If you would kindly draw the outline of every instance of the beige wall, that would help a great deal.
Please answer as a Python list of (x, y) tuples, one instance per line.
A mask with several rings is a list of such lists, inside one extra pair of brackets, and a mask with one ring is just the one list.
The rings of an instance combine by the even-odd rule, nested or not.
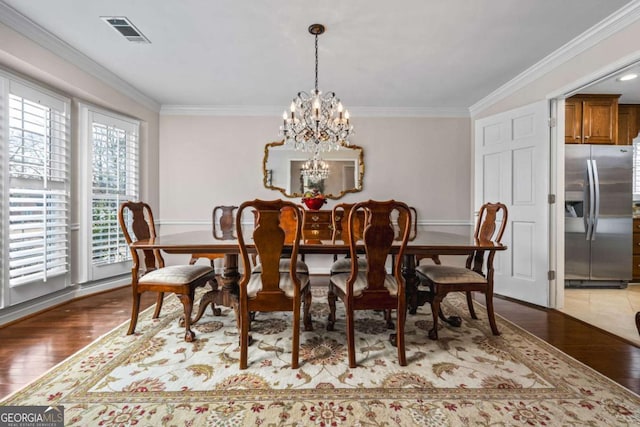
[[(209, 224), (212, 207), (219, 204), (238, 204), (247, 199), (260, 198), (272, 199), (282, 197), (280, 192), (264, 189), (262, 182), (262, 165), (265, 143), (278, 140), (279, 117), (232, 117), (160, 115), (160, 170), (164, 172), (160, 177), (160, 215), (165, 231), (170, 224), (173, 232), (183, 226)], [(350, 202), (367, 199), (398, 199), (416, 207), (421, 221), (432, 222), (469, 222), (471, 217), (470, 194), (471, 190), (470, 123), (469, 118), (372, 118), (354, 117), (353, 122), (355, 134), (350, 142), (363, 147), (365, 168), (363, 191), (346, 195), (339, 201)], [(336, 201), (330, 200), (324, 208), (331, 209)]]
[(559, 92), (567, 92), (583, 85), (598, 77), (602, 77), (618, 68), (640, 59), (640, 20), (610, 36), (601, 42), (574, 57), (507, 97), (476, 113), (473, 118), (480, 118), (525, 105), (544, 99), (550, 96), (558, 97)]

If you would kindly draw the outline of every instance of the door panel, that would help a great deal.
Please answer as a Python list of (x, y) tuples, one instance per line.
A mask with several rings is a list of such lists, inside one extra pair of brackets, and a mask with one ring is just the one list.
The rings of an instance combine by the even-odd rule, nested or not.
[(549, 229), (548, 224), (549, 210), (547, 199), (549, 183), (550, 134), (548, 125), (549, 104), (546, 100), (475, 121), (475, 187), (474, 206), (476, 210), (485, 202), (501, 202), (507, 205), (509, 216), (503, 242), (508, 245), (508, 250), (497, 255), (500, 265), (500, 272), (496, 268), (495, 281), (495, 293), (544, 306), (549, 306), (549, 283), (547, 276), (549, 261)]

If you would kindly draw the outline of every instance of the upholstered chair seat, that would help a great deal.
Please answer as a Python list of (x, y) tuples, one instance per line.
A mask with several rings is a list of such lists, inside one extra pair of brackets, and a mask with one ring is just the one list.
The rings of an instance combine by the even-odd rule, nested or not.
[(162, 284), (186, 284), (206, 275), (213, 270), (210, 266), (187, 265), (176, 265), (174, 266), (168, 266), (161, 269), (151, 271), (140, 278), (137, 283), (142, 284), (155, 283)]
[(462, 267), (443, 265), (420, 265), (416, 267), (416, 272), (429, 280), (440, 283), (445, 284), (474, 283), (487, 283), (487, 279), (480, 274), (472, 270)]
[[(282, 258), (279, 262), (279, 273), (288, 273), (290, 269), (291, 260), (287, 258)], [(303, 260), (298, 260), (296, 265), (296, 269), (297, 273), (302, 274), (308, 274), (309, 272), (308, 266)], [(262, 264), (260, 263), (252, 269), (252, 273), (262, 273)]]
[[(349, 273), (351, 270), (351, 266), (352, 258), (340, 258), (333, 262), (330, 268), (330, 274), (335, 275), (333, 274)], [(357, 258), (358, 268), (359, 271), (366, 271), (367, 267), (367, 263), (366, 258), (362, 257)]]
[[(358, 272), (357, 277), (353, 285), (353, 297), (359, 297), (368, 286), (367, 275), (366, 270), (364, 271)], [(331, 280), (334, 285), (339, 288), (342, 292), (346, 293), (347, 289), (347, 284), (350, 274), (349, 272), (332, 275)], [(393, 275), (387, 274), (384, 281), (384, 286), (391, 296), (397, 296), (398, 290), (398, 283)]]
[[(294, 283), (290, 276), (288, 271), (285, 273), (281, 272), (280, 274), (279, 287), (284, 293), (287, 298), (294, 298)], [(259, 274), (252, 274), (247, 285), (247, 296), (250, 298), (255, 298), (260, 290), (262, 290), (262, 281)], [(300, 282), (301, 288), (306, 288), (309, 283), (309, 278), (308, 274), (297, 274), (296, 276)]]

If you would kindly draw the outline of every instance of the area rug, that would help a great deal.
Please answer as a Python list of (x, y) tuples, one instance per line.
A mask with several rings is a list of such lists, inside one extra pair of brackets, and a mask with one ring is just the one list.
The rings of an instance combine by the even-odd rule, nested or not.
[(334, 332), (325, 331), (328, 308), (322, 290), (315, 290), (312, 308), (314, 332), (301, 332), (300, 369), (290, 369), (290, 316), (280, 313), (258, 313), (251, 327), (254, 340), (249, 352), (249, 369), (238, 370), (238, 337), (233, 312), (226, 308), (218, 318), (209, 312), (195, 327), (197, 340), (191, 344), (183, 341), (183, 329), (177, 324), (181, 306), (175, 296), (167, 299), (161, 318), (152, 321), (150, 309), (141, 314), (136, 335), (127, 336), (125, 323), (69, 358), (31, 384), (0, 402), (0, 405), (63, 405), (65, 425), (82, 426), (457, 426), (566, 425), (613, 426), (640, 425), (640, 397), (500, 317), (497, 321), (502, 336), (491, 335), (483, 306), (477, 306), (479, 321), (469, 318), (464, 299), (453, 294), (446, 297), (445, 312), (462, 316), (462, 327), (442, 326), (437, 342), (426, 338), (432, 321), (428, 307), (421, 307), (417, 315), (408, 315), (406, 332), (408, 367), (398, 366), (396, 349), (390, 345), (382, 313), (361, 311), (356, 323), (357, 369), (348, 369), (344, 313), (339, 311)]

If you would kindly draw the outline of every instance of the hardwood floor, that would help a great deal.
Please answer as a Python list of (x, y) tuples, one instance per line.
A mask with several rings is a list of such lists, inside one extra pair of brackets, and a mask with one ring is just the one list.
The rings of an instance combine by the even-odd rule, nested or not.
[[(86, 297), (60, 305), (49, 310), (0, 328), (0, 361), (0, 398), (26, 385), (57, 364), (122, 323), (130, 319), (131, 307), (131, 291), (129, 286), (115, 290)], [(155, 302), (155, 293), (146, 292), (141, 298), (141, 311)]]
[[(0, 361), (0, 397), (4, 397), (35, 379), (55, 365), (123, 322), (129, 320), (131, 295), (130, 288), (127, 287), (70, 302), (4, 327), (0, 329)], [(497, 313), (610, 378), (635, 392), (640, 394), (640, 349), (625, 340), (554, 310), (547, 310), (499, 298), (495, 298), (495, 308)], [(148, 293), (143, 297), (141, 306), (145, 308), (154, 303), (155, 295)]]

